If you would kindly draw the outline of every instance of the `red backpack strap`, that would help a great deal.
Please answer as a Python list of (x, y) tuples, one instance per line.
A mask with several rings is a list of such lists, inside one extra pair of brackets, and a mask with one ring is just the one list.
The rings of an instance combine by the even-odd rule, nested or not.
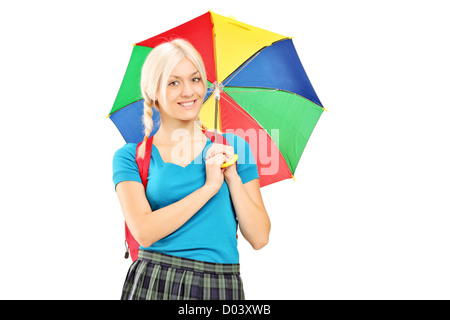
[[(147, 185), (147, 181), (150, 162), (151, 156), (152, 147), (153, 139), (153, 135), (151, 138), (145, 139), (137, 145), (136, 154), (135, 158), (138, 165), (140, 176), (145, 189), (146, 189)], [(142, 143), (146, 143), (146, 146), (144, 158), (142, 158), (138, 157), (138, 152), (139, 148)]]
[[(152, 146), (153, 141), (153, 137), (149, 137), (151, 138), (146, 139), (137, 145), (136, 153), (135, 158), (138, 165), (140, 176), (145, 189), (147, 188), (147, 181), (150, 163)], [(133, 261), (137, 260), (139, 249), (139, 243), (135, 240), (130, 231), (125, 221), (125, 233), (126, 243), (127, 249), (125, 254), (125, 258), (128, 258), (129, 253)], [(138, 157), (138, 150), (142, 143), (146, 143), (146, 148), (145, 153), (143, 158)]]

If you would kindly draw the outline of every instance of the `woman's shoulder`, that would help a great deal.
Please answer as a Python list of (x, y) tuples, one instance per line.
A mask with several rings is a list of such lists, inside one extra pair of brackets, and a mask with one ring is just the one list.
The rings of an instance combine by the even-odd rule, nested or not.
[[(227, 132), (223, 134), (223, 135), (229, 144), (235, 148), (244, 148), (247, 152), (253, 148), (247, 141), (248, 140), (244, 138), (237, 134), (233, 132)], [(253, 137), (245, 135), (245, 136), (249, 141), (253, 143), (257, 140), (253, 138)]]
[[(225, 138), (228, 142), (235, 150), (235, 151), (238, 155), (238, 163), (255, 164), (255, 159), (253, 153), (252, 148), (248, 142), (242, 137), (232, 132), (228, 132), (223, 134)], [(250, 137), (250, 141), (251, 141), (255, 140)]]
[(232, 132), (226, 132), (222, 134), (228, 142), (229, 144), (234, 146), (237, 144), (242, 143), (246, 143), (245, 139), (236, 134)]
[(119, 182), (126, 181), (134, 181), (141, 182), (140, 178), (139, 169), (135, 158), (137, 143), (127, 143), (115, 152), (113, 159), (113, 181), (116, 187)]
[(116, 151), (114, 155), (114, 159), (122, 158), (130, 158), (134, 159), (135, 157), (137, 145), (137, 143), (127, 143), (124, 145)]

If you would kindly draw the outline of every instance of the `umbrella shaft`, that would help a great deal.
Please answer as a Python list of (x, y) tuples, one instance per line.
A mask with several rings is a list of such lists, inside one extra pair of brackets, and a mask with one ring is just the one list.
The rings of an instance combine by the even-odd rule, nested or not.
[(217, 99), (215, 99), (215, 115), (214, 130), (215, 128), (214, 133), (214, 141), (218, 140), (217, 139), (217, 127), (218, 111), (218, 104), (219, 100)]
[(223, 84), (220, 83), (220, 85), (217, 81), (213, 83), (215, 104), (215, 110), (214, 129), (214, 138), (216, 142), (217, 136), (217, 130), (218, 112), (218, 103), (220, 99), (220, 95), (223, 89)]

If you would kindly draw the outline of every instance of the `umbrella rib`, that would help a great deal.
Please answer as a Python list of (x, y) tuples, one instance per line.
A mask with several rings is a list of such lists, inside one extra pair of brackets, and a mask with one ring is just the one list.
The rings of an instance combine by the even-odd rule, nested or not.
[(260, 51), (257, 52), (257, 53), (252, 56), (254, 57), (252, 57), (248, 60), (246, 62), (243, 66), (239, 67), (238, 71), (229, 79), (228, 80), (227, 82), (223, 84), (224, 86), (224, 87), (235, 77), (252, 61), (253, 60), (262, 52)]
[[(244, 88), (253, 89), (251, 90), (235, 91), (231, 91), (227, 90), (223, 92), (230, 93), (245, 93), (264, 92), (268, 92), (275, 91), (288, 93), (304, 99), (314, 104), (320, 108), (325, 111), (329, 111), (326, 108), (320, 105), (316, 102), (309, 99), (297, 93), (277, 88), (275, 89), (271, 88), (253, 87), (252, 87), (237, 86), (233, 88)], [(230, 87), (228, 88), (232, 88), (234, 87)], [(257, 90), (252, 90), (255, 89)]]
[(242, 91), (230, 91), (228, 90), (224, 92), (228, 93), (247, 93), (262, 92), (279, 91), (281, 90), (279, 89), (260, 89), (261, 90), (244, 91), (246, 90)]
[(119, 109), (118, 109), (106, 116), (108, 118), (115, 113), (125, 108), (126, 107), (127, 107), (132, 104), (137, 102), (143, 100), (143, 98), (140, 98), (140, 99), (127, 104), (127, 105), (124, 106)]
[[(253, 117), (252, 117), (246, 112), (240, 108), (237, 108), (235, 105), (236, 102), (232, 101), (231, 101), (224, 95), (220, 97), (222, 98), (228, 102), (229, 102), (231, 106), (232, 106), (238, 111), (243, 114), (243, 115), (251, 120), (253, 120), (258, 126), (264, 130), (267, 130)], [(232, 99), (231, 96), (230, 98)]]

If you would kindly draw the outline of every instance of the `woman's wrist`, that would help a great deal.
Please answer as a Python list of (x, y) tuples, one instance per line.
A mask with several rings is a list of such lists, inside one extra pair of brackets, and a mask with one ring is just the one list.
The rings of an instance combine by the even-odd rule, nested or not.
[(206, 183), (205, 183), (200, 189), (207, 194), (208, 197), (211, 198), (221, 189)]
[(238, 184), (243, 182), (242, 181), (239, 175), (239, 174), (236, 173), (228, 176), (225, 176), (225, 180), (226, 182), (229, 186), (238, 183)]

